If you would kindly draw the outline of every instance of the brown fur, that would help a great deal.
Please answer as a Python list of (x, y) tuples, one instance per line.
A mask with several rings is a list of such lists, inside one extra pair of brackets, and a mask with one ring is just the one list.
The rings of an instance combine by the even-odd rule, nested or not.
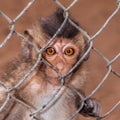
[[(30, 116), (29, 116), (31, 112), (33, 112), (46, 104), (51, 98), (60, 86), (60, 82), (58, 79), (59, 76), (50, 67), (43, 63), (39, 65), (38, 66), (32, 73), (24, 82), (22, 82), (24, 83), (11, 93), (11, 96), (16, 98), (23, 102), (23, 103), (28, 105), (26, 106), (11, 98), (8, 103), (0, 114), (0, 120), (31, 120)], [(82, 35), (81, 33), (68, 22), (66, 24), (58, 36), (51, 44), (52, 47), (56, 47), (59, 42), (58, 48), (60, 48), (66, 45), (70, 45), (74, 47), (76, 53), (74, 57), (73, 58), (65, 57), (64, 58), (61, 51), (61, 56), (53, 57), (56, 59), (51, 59), (50, 56), (46, 55), (45, 51), (44, 50), (42, 54), (45, 60), (55, 67), (60, 63), (62, 64), (60, 65), (65, 65), (63, 71), (62, 70), (60, 71), (62, 75), (66, 74), (78, 60), (85, 51), (87, 46), (86, 41)], [(21, 78), (28, 72), (33, 65), (37, 59), (37, 55), (33, 47), (26, 42), (22, 42), (22, 54), (18, 59), (18, 60), (13, 61), (4, 73), (0, 79), (0, 81), (4, 83), (8, 88), (11, 88), (18, 83)], [(79, 98), (77, 94), (68, 89), (64, 86), (58, 94), (59, 97), (57, 99), (52, 106), (48, 107), (46, 111), (41, 114), (39, 113), (35, 114), (35, 116), (39, 119), (48, 120), (52, 120), (57, 117), (57, 120), (65, 120), (69, 118), (77, 109), (76, 105), (79, 106), (79, 103), (76, 104), (76, 100)], [(33, 26), (33, 28), (25, 31), (26, 37), (34, 44), (39, 48), (42, 48), (53, 34), (55, 33), (57, 29), (63, 21), (64, 19), (63, 14), (63, 10), (58, 10), (54, 14), (40, 21), (40, 23)], [(84, 67), (83, 66), (83, 61), (72, 74), (65, 79), (66, 83), (74, 88), (79, 91), (81, 90), (86, 76), (86, 71)], [(0, 96), (6, 95), (5, 90), (3, 94), (2, 90), (2, 86), (0, 86), (0, 90), (2, 94)], [(79, 114), (73, 119), (76, 120), (80, 120), (80, 116)], [(4, 98), (0, 100), (0, 104), (2, 105), (6, 97), (2, 97)], [(62, 66), (58, 66), (57, 70), (61, 70), (58, 68)], [(29, 106), (29, 110), (28, 108), (27, 106)], [(53, 22), (50, 21), (53, 20)]]

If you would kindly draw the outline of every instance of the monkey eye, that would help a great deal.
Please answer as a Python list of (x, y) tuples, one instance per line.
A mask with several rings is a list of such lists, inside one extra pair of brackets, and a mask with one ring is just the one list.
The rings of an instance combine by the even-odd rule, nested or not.
[(54, 48), (53, 47), (49, 47), (46, 49), (46, 53), (49, 55), (54, 55), (56, 52)]
[(72, 56), (74, 54), (75, 50), (72, 48), (69, 47), (64, 50), (64, 54), (68, 56)]

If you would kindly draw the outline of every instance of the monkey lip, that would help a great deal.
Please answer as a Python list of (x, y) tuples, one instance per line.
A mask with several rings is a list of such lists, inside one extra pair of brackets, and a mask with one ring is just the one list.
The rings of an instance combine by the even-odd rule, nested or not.
[(62, 76), (65, 74), (62, 74), (63, 72), (59, 70), (58, 69), (59, 73), (55, 72), (56, 71), (51, 71), (51, 73), (46, 73), (47, 78), (51, 81), (56, 80), (56, 81), (60, 81)]
[[(47, 78), (51, 81), (56, 81), (60, 82), (64, 79), (61, 78), (66, 74), (62, 74), (65, 72), (62, 73), (61, 71), (59, 76), (59, 74), (55, 72), (54, 74), (46, 74)], [(65, 79), (69, 79), (67, 78), (71, 77), (72, 74), (70, 74), (70, 75), (64, 78)]]
[(56, 72), (56, 75), (51, 74), (47, 74), (48, 79), (54, 79), (58, 80), (60, 77)]

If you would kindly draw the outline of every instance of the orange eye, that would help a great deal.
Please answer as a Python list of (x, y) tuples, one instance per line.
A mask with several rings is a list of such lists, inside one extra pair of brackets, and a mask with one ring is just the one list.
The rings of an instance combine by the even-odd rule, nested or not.
[(72, 56), (74, 53), (75, 52), (73, 48), (66, 48), (64, 52), (64, 54), (68, 56)]
[(56, 52), (54, 48), (52, 47), (50, 47), (46, 49), (46, 53), (49, 55), (54, 55)]

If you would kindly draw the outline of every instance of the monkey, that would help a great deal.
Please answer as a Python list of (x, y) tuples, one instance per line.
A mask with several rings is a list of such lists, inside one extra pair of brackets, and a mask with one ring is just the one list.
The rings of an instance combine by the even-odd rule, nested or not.
[[(4, 107), (0, 113), (0, 120), (30, 120), (34, 119), (39, 120), (55, 120), (53, 119), (62, 120), (68, 120), (68, 118), (82, 106), (81, 110), (77, 112), (79, 113), (72, 119), (77, 120), (81, 120), (80, 117), (81, 115), (93, 117), (98, 117), (100, 113), (101, 107), (99, 103), (94, 98), (89, 98), (85, 100), (83, 106), (82, 105), (81, 99), (79, 95), (68, 88), (70, 86), (81, 94), (84, 99), (85, 96), (83, 92), (82, 87), (86, 78), (86, 70), (84, 66), (85, 62), (89, 57), (88, 54), (83, 61), (75, 69), (72, 73), (63, 79), (61, 77), (65, 75), (76, 63), (86, 51), (90, 45), (87, 42), (87, 40), (82, 33), (67, 20), (65, 24), (54, 39), (41, 53), (41, 62), (37, 66), (37, 67), (26, 79), (22, 84), (10, 93), (10, 97), (8, 103)], [(37, 60), (38, 56), (33, 46), (26, 41), (23, 40), (21, 43), (22, 51), (19, 57), (14, 60), (14, 61), (9, 63), (6, 67), (6, 71), (0, 76), (0, 82), (4, 84), (8, 88), (13, 88), (19, 81), (31, 68), (35, 64)], [(41, 50), (49, 41), (54, 35), (65, 19), (64, 14), (64, 10), (59, 8), (58, 7), (54, 13), (44, 18), (39, 19), (32, 28), (24, 31), (25, 36), (27, 40), (28, 40)], [(6, 99), (7, 93), (4, 86), (0, 85), (0, 105), (2, 105)], [(46, 104), (49, 102), (61, 85), (62, 83), (60, 94), (56, 100), (48, 108)], [(81, 26), (70, 16), (69, 17), (77, 26)], [(46, 110), (42, 112), (39, 110), (42, 106), (43, 110), (46, 106)], [(31, 114), (38, 110), (34, 115)]]

